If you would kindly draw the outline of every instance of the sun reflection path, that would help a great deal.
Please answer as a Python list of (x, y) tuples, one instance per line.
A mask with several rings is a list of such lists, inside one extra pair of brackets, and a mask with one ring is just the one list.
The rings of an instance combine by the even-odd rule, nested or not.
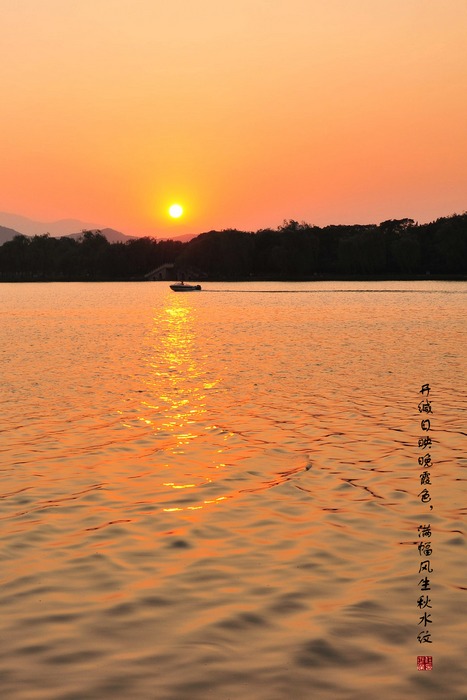
[(210, 424), (206, 393), (216, 390), (221, 380), (208, 371), (196, 334), (196, 311), (188, 300), (170, 294), (163, 307), (155, 314), (151, 338), (151, 350), (148, 360), (149, 371), (146, 382), (152, 398), (142, 401), (139, 419), (152, 428), (157, 445), (156, 456), (162, 509), (167, 512), (202, 509), (207, 505), (223, 501), (227, 496), (214, 494), (219, 488), (217, 482), (220, 474), (227, 466), (220, 460), (225, 449), (226, 435), (215, 426)]

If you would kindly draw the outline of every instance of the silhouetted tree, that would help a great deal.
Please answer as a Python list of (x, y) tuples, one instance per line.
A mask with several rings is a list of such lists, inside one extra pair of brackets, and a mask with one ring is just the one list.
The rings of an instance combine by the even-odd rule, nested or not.
[(370, 277), (378, 276), (423, 274), (427, 271), (440, 275), (467, 275), (467, 214), (463, 213), (418, 226), (412, 219), (388, 220), (377, 225), (328, 226), (321, 228), (287, 219), (276, 229), (261, 229), (255, 233), (231, 229), (202, 233), (188, 243), (168, 240), (159, 242), (149, 237), (111, 244), (99, 231), (86, 231), (76, 240), (70, 237), (54, 238), (47, 234), (31, 237), (19, 235), (0, 246), (0, 275), (2, 280), (86, 280), (141, 279), (150, 271), (165, 263), (175, 263), (180, 270), (203, 272), (212, 279), (247, 279), (253, 276), (262, 279), (308, 279), (316, 274)]

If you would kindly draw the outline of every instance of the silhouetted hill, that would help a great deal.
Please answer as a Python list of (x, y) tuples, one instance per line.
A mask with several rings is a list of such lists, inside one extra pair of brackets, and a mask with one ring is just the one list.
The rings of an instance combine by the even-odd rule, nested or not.
[(197, 237), (197, 236), (201, 234), (186, 234), (182, 235), (170, 238), (160, 237), (163, 240), (171, 240), (186, 243)]
[(74, 219), (64, 219), (52, 222), (42, 222), (18, 215), (5, 212), (0, 212), (0, 225), (13, 229), (29, 236), (40, 235), (47, 233), (55, 237), (68, 235), (77, 231), (97, 228), (95, 224)]
[[(134, 240), (138, 237), (130, 236), (110, 228), (106, 228), (104, 229), (85, 229), (91, 231), (94, 233), (100, 232), (107, 239), (109, 243), (124, 243), (128, 241)], [(49, 231), (38, 234), (30, 234), (10, 228), (0, 226), (0, 245), (8, 241), (12, 241), (15, 236), (25, 235), (30, 238), (34, 235), (43, 235), (46, 233), (50, 233)], [(78, 240), (83, 237), (84, 230), (75, 233), (56, 235), (51, 235), (52, 238), (66, 237)]]
[[(124, 243), (128, 241), (134, 240), (138, 238), (134, 236), (130, 236), (116, 230), (109, 228), (102, 229), (87, 229), (94, 233), (100, 233), (106, 238), (109, 243)], [(83, 237), (85, 231), (79, 231), (81, 232), (69, 234), (67, 237), (77, 240)]]
[(1, 245), (6, 242), (12, 240), (15, 236), (22, 235), (18, 231), (13, 229), (2, 226), (0, 226), (0, 245)]
[[(124, 243), (142, 237), (129, 235), (117, 230), (108, 227), (104, 228), (75, 219), (64, 219), (53, 222), (42, 222), (18, 215), (0, 211), (0, 245), (12, 239), (17, 235), (31, 236), (48, 234), (55, 238), (65, 236), (70, 237), (76, 240), (82, 237), (84, 231), (101, 232), (110, 243)], [(188, 242), (199, 234), (186, 234), (174, 237), (158, 234), (153, 235), (159, 240), (173, 240), (184, 243)]]

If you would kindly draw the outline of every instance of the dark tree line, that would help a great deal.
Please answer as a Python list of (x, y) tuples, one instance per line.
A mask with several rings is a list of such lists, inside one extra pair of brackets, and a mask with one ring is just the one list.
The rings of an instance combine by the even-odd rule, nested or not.
[(180, 254), (184, 243), (173, 241), (157, 241), (152, 238), (139, 238), (123, 243), (109, 243), (102, 233), (87, 231), (78, 239), (68, 237), (54, 238), (46, 234), (29, 238), (23, 235), (18, 236), (0, 246), (0, 280), (74, 280), (78, 281), (93, 280), (119, 280), (142, 279), (147, 272), (165, 263), (173, 263)]
[(120, 280), (143, 279), (145, 274), (166, 263), (173, 263), (178, 273), (198, 271), (199, 275), (214, 280), (271, 279), (312, 279), (318, 276), (368, 278), (376, 277), (463, 276), (467, 275), (467, 213), (439, 219), (429, 224), (419, 225), (410, 219), (389, 220), (377, 225), (336, 225), (322, 228), (291, 220), (276, 229), (260, 229), (256, 233), (234, 230), (211, 231), (201, 234), (187, 243), (142, 238), (123, 243), (109, 243), (101, 233), (85, 232), (79, 240), (65, 237), (57, 239), (47, 235), (31, 237), (18, 236), (0, 247), (0, 280)]

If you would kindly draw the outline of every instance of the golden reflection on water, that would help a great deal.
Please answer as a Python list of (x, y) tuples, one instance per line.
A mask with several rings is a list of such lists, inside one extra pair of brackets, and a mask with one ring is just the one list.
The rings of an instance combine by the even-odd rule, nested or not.
[[(212, 477), (206, 473), (207, 469), (220, 469), (226, 466), (216, 459), (215, 464), (201, 465), (196, 457), (199, 443), (206, 434), (216, 430), (216, 425), (207, 425), (206, 390), (213, 390), (220, 382), (219, 378), (209, 378), (203, 363), (203, 356), (199, 350), (199, 340), (196, 328), (196, 311), (188, 299), (170, 294), (155, 315), (151, 335), (151, 351), (148, 363), (149, 371), (147, 382), (155, 400), (142, 401), (143, 414), (138, 419), (151, 426), (154, 432), (161, 438), (164, 455), (170, 458), (161, 465), (166, 474), (168, 469), (173, 477), (163, 481), (163, 486), (174, 491), (190, 491), (213, 482)], [(206, 506), (225, 500), (225, 495), (210, 499), (203, 499), (195, 505), (179, 505), (161, 508), (165, 513), (186, 510), (199, 510)], [(187, 472), (188, 465), (190, 469), (189, 479)], [(217, 454), (224, 450), (218, 449)], [(154, 417), (149, 418), (148, 413)]]
[[(160, 361), (151, 363), (155, 376), (164, 379), (164, 391), (159, 395), (159, 400), (169, 408), (172, 419), (162, 425), (167, 428), (172, 429), (177, 437), (177, 443), (180, 448), (179, 453), (184, 454), (182, 447), (198, 436), (190, 429), (206, 410), (205, 405), (205, 396), (202, 392), (201, 379), (203, 373), (194, 359), (192, 350), (195, 339), (192, 317), (192, 309), (180, 302), (176, 296), (172, 301), (170, 299), (160, 315), (155, 317), (155, 335), (159, 335), (162, 352)], [(184, 427), (190, 428), (179, 432)]]
[[(0, 656), (0, 696), (13, 700), (55, 700), (67, 698), (201, 700), (211, 697), (251, 700), (294, 697), (318, 700), (388, 700), (410, 698), (465, 700), (465, 627), (462, 616), (465, 490), (463, 437), (465, 348), (458, 340), (465, 325), (465, 293), (406, 294), (325, 292), (306, 294), (209, 294), (185, 298), (148, 283), (57, 286), (15, 285), (11, 292), (2, 371), (5, 388), (0, 500), (1, 636), (8, 641)], [(418, 389), (428, 379), (432, 387), (436, 422), (435, 514), (434, 673), (417, 675), (417, 526), (424, 521), (417, 495)], [(426, 339), (426, 352), (420, 353), (420, 338)], [(38, 303), (45, 312), (36, 318)]]

